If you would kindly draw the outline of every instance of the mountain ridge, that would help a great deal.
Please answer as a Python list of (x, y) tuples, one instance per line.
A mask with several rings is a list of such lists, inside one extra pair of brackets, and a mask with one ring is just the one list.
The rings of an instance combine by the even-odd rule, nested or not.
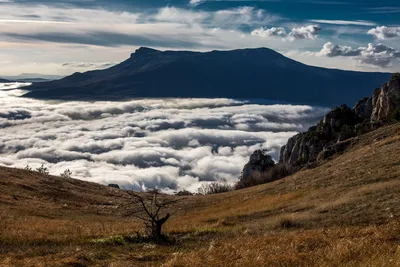
[(390, 80), (379, 89), (375, 89), (372, 96), (361, 99), (351, 108), (344, 104), (337, 107), (328, 112), (318, 124), (309, 128), (308, 131), (298, 134), (289, 139), (286, 145), (281, 148), (279, 163), (275, 164), (272, 160), (271, 156), (265, 151), (258, 150), (253, 153), (249, 161), (244, 167), (242, 176), (239, 183), (239, 187), (246, 187), (255, 185), (261, 183), (265, 183), (280, 179), (303, 168), (312, 168), (324, 161), (343, 152), (350, 147), (357, 143), (360, 136), (386, 125), (400, 121), (400, 73), (395, 73)]
[(269, 48), (251, 48), (226, 51), (195, 52), (191, 51), (161, 51), (145, 47), (141, 47), (131, 54), (128, 59), (108, 69), (91, 71), (83, 73), (75, 73), (60, 80), (36, 84), (26, 88), (29, 92), (24, 96), (43, 99), (88, 100), (111, 100), (138, 97), (223, 98), (258, 98), (297, 103), (329, 106), (336, 105), (343, 102), (352, 103), (368, 93), (370, 87), (378, 87), (392, 75), (387, 73), (352, 72), (343, 70), (327, 69), (306, 65), (286, 57)]

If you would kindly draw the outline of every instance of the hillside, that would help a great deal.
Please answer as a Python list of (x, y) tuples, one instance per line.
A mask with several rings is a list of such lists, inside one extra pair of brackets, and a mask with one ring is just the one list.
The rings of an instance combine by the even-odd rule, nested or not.
[(124, 215), (123, 203), (127, 203), (127, 197), (123, 191), (81, 181), (40, 175), (22, 170), (0, 168), (0, 266), (7, 266), (399, 266), (400, 224), (400, 159), (397, 154), (400, 149), (400, 123), (383, 127), (357, 138), (343, 154), (334, 156), (331, 160), (320, 161), (316, 168), (301, 171), (289, 177), (269, 184), (218, 195), (179, 197), (181, 210), (166, 223), (168, 234), (177, 241), (170, 246), (139, 243), (127, 238), (140, 228), (140, 223)]
[(351, 104), (364, 95), (369, 95), (370, 88), (378, 87), (391, 76), (386, 73), (372, 73), (345, 71), (308, 66), (288, 58), (270, 49), (264, 48), (227, 51), (213, 51), (204, 53), (183, 51), (160, 51), (148, 48), (140, 48), (125, 61), (108, 69), (77, 73), (59, 80), (45, 83), (35, 84), (25, 89), (32, 91), (25, 97), (45, 99), (92, 100), (103, 100), (122, 99), (136, 97), (150, 97), (213, 98), (217, 97), (263, 99), (320, 105), (325, 106), (332, 106), (344, 103)]

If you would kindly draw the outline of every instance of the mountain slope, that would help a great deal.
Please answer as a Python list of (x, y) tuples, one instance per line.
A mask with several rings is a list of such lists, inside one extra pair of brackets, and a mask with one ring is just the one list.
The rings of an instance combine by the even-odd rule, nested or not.
[(241, 98), (260, 98), (298, 103), (305, 103), (321, 105), (336, 105), (343, 102), (351, 103), (368, 93), (370, 87), (378, 87), (391, 76), (385, 73), (367, 73), (327, 69), (308, 66), (285, 57), (277, 52), (266, 48), (232, 50), (234, 51), (213, 51), (204, 53), (183, 51), (160, 51), (148, 48), (140, 48), (127, 60), (118, 65), (105, 70), (99, 70), (82, 73), (76, 73), (61, 80), (33, 85), (26, 90), (32, 90), (25, 97), (49, 99), (68, 99), (72, 100), (83, 99), (120, 99), (132, 97), (218, 97)]
[(400, 146), (400, 123), (383, 127), (362, 136), (343, 154), (321, 163), (314, 169), (304, 170), (284, 179), (268, 184), (223, 194), (206, 196), (178, 197), (181, 210), (167, 222), (166, 229), (177, 242), (169, 247), (123, 240), (140, 228), (140, 224), (133, 219), (122, 216), (127, 199), (123, 191), (86, 182), (47, 176), (16, 169), (0, 168), (0, 266), (9, 266), (330, 266), (400, 266), (400, 256), (398, 252), (400, 229), (400, 160), (398, 153)]

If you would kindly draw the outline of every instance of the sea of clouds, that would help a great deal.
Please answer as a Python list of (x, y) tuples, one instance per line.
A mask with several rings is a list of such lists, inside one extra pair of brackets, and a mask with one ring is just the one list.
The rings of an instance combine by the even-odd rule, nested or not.
[(0, 165), (21, 168), (28, 165), (35, 169), (44, 164), (49, 170), (51, 174), (58, 175), (67, 169), (71, 170), (74, 178), (105, 184), (114, 183), (138, 191), (156, 187), (167, 192), (182, 190), (197, 191), (201, 183), (226, 180), (231, 183), (236, 182), (251, 153), (258, 149), (267, 149), (275, 160), (279, 160), (279, 150), (290, 137), (314, 124), (327, 112), (326, 108), (301, 105), (268, 104), (262, 101), (243, 101), (228, 99), (137, 99), (121, 102), (74, 102), (42, 101), (18, 97), (22, 94), (24, 84), (15, 83), (11, 84), (0, 84)]

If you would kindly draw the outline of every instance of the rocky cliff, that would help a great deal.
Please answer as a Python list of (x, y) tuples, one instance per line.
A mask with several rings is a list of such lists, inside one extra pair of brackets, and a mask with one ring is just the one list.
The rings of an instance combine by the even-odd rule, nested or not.
[(383, 85), (381, 89), (375, 91), (371, 101), (372, 107), (371, 123), (379, 123), (383, 121), (391, 120), (392, 119), (399, 120), (400, 106), (400, 73), (396, 73), (387, 84)]
[[(396, 121), (400, 121), (400, 73), (393, 75), (389, 82), (383, 85), (380, 89), (376, 89), (371, 97), (367, 97), (357, 102), (353, 109), (343, 104), (329, 112), (317, 125), (310, 128), (307, 132), (301, 133), (289, 139), (286, 145), (282, 147), (281, 152), (279, 166), (281, 170), (284, 165), (285, 170), (297, 170), (305, 167), (312, 166), (319, 161), (323, 160), (343, 151), (355, 141), (354, 137), (365, 133), (383, 125)], [(279, 165), (265, 167), (261, 161), (257, 161), (260, 152), (256, 151), (251, 157), (250, 161), (245, 167), (243, 171), (243, 176), (241, 180), (245, 180), (257, 174), (262, 175), (269, 168), (277, 168)]]
[(282, 147), (280, 161), (284, 164), (291, 166), (300, 168), (326, 158), (344, 150), (352, 142), (344, 142), (350, 138), (357, 136), (382, 125), (400, 119), (400, 74), (394, 74), (388, 83), (383, 85), (380, 89), (376, 89), (371, 97), (363, 99), (357, 102), (353, 109), (351, 109), (345, 105), (336, 108), (329, 112), (317, 126), (310, 128), (307, 132), (298, 134), (290, 139), (286, 146)]

